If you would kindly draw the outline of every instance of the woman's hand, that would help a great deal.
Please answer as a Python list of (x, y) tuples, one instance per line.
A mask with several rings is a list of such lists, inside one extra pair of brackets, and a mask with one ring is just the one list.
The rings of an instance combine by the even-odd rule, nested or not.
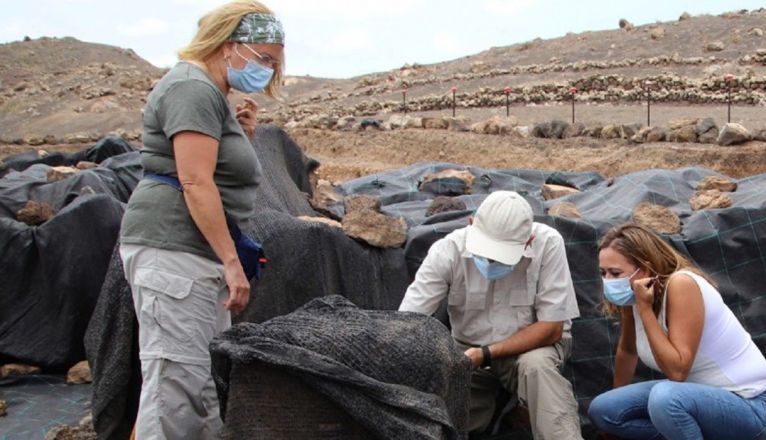
[(636, 298), (636, 304), (640, 307), (652, 307), (654, 299), (654, 283), (657, 278), (652, 277), (650, 278), (645, 278), (633, 280), (631, 284)]
[(228, 310), (236, 314), (241, 313), (245, 308), (249, 302), (250, 296), (250, 285), (239, 260), (236, 260), (224, 265), (224, 275), (229, 291), (229, 297), (224, 303), (224, 307)]
[(245, 96), (243, 104), (236, 104), (236, 117), (247, 137), (252, 140), (255, 131), (256, 123), (257, 103), (251, 98)]

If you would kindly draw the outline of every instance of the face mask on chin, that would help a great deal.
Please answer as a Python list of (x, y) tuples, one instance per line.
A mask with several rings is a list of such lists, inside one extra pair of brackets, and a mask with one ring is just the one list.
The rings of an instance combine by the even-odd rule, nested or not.
[(611, 279), (602, 278), (604, 295), (608, 301), (618, 306), (625, 306), (635, 304), (635, 295), (632, 289), (630, 281), (637, 273), (640, 269), (636, 269), (630, 276), (621, 278)]
[(486, 278), (490, 280), (495, 280), (500, 279), (508, 275), (513, 271), (514, 267), (513, 265), (508, 265), (498, 262), (491, 262), (485, 258), (475, 255), (474, 254), (473, 259), (475, 265), (481, 274)]

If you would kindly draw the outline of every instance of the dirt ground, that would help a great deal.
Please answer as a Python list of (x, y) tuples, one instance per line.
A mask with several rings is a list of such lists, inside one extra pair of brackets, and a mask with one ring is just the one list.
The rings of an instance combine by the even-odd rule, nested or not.
[(697, 166), (711, 169), (732, 177), (740, 178), (766, 172), (766, 143), (751, 142), (743, 146), (727, 147), (706, 144), (654, 143), (635, 145), (623, 140), (605, 140), (586, 138), (554, 140), (453, 132), (441, 130), (416, 130), (345, 132), (296, 129), (288, 132), (309, 156), (319, 160), (322, 164), (318, 171), (320, 178), (336, 182), (398, 168), (422, 161), (435, 161), (502, 169), (539, 169), (557, 171), (596, 171), (605, 176), (610, 177), (652, 168), (675, 169)]

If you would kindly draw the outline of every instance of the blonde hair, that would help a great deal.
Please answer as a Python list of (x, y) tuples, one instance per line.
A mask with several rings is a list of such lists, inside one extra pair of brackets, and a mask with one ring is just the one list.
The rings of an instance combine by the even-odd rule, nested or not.
[[(189, 61), (204, 61), (218, 51), (222, 45), (228, 41), (244, 16), (253, 13), (258, 13), (268, 15), (273, 15), (272, 11), (260, 2), (253, 0), (235, 0), (219, 7), (208, 13), (199, 20), (197, 33), (189, 44), (178, 52), (179, 59)], [(284, 64), (284, 59), (275, 67), (273, 76), (265, 90), (265, 94), (271, 97), (279, 96), (278, 90), (282, 83)]]
[[(653, 309), (656, 316), (659, 312), (670, 276), (680, 270), (688, 270), (703, 277), (715, 286), (714, 282), (691, 262), (653, 232), (647, 228), (637, 224), (627, 223), (615, 227), (605, 234), (599, 245), (599, 251), (607, 248), (611, 248), (625, 257), (635, 266), (651, 273), (657, 279), (654, 283), (654, 294)], [(615, 305), (607, 301), (603, 301), (602, 310), (608, 315), (615, 315), (619, 312)]]

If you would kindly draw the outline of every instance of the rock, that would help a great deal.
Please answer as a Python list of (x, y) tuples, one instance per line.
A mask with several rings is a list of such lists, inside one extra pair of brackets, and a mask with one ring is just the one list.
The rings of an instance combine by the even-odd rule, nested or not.
[(602, 126), (594, 126), (590, 127), (587, 127), (583, 133), (583, 137), (584, 136), (595, 138), (600, 138), (602, 134), (603, 128)]
[(704, 133), (698, 137), (698, 142), (700, 143), (713, 144), (717, 143), (719, 134), (718, 128), (714, 128)]
[(548, 215), (552, 216), (576, 219), (582, 218), (582, 215), (577, 207), (573, 203), (569, 202), (561, 202), (552, 206), (548, 211)]
[(348, 131), (352, 130), (355, 126), (357, 121), (354, 116), (344, 116), (346, 117), (339, 118), (335, 128), (342, 131)]
[(717, 176), (707, 176), (698, 183), (696, 190), (701, 191), (711, 190), (715, 189), (721, 192), (735, 192), (738, 186), (737, 183), (728, 178)]
[(733, 202), (730, 196), (727, 195), (716, 189), (710, 189), (712, 190), (696, 191), (690, 200), (690, 205), (693, 210), (727, 208), (732, 206)]
[(647, 141), (648, 134), (651, 132), (652, 128), (650, 127), (643, 127), (634, 135), (630, 138), (630, 142), (638, 144), (643, 143)]
[(76, 164), (76, 168), (79, 170), (84, 170), (96, 168), (99, 166), (97, 163), (88, 161), (80, 161)]
[(679, 17), (678, 21), (685, 21), (690, 19), (691, 17), (691, 15), (687, 12), (683, 12)]
[(404, 128), (410, 129), (415, 128), (423, 128), (423, 122), (422, 118), (418, 117), (410, 117), (406, 120)]
[(405, 128), (407, 124), (410, 117), (405, 115), (392, 115), (389, 120), (385, 122), (384, 127), (385, 129), (390, 130)]
[(764, 142), (766, 142), (766, 129), (759, 129), (753, 133), (753, 140)]
[(657, 27), (659, 28), (655, 28), (650, 31), (650, 36), (652, 40), (659, 40), (665, 37), (665, 29), (661, 27)]
[(528, 138), (530, 136), (531, 132), (531, 131), (530, 127), (526, 126), (519, 126), (514, 128), (514, 133), (520, 137), (524, 138)]
[(21, 376), (39, 374), (42, 370), (38, 367), (21, 364), (7, 364), (0, 367), (0, 378), (3, 378), (13, 376)]
[(446, 118), (443, 118), (447, 121), (450, 132), (451, 131), (465, 132), (470, 131), (470, 120), (466, 118), (458, 117), (450, 117)]
[(434, 198), (427, 210), (424, 216), (428, 217), (440, 213), (454, 211), (461, 211), (466, 210), (466, 206), (463, 201), (457, 198), (445, 196), (439, 196)]
[(328, 181), (321, 179), (317, 183), (317, 185), (313, 192), (312, 197), (309, 201), (311, 206), (318, 211), (328, 215), (332, 218), (336, 218), (336, 217), (331, 208), (332, 206), (340, 203), (345, 199), (341, 189), (333, 185)]
[(424, 117), (422, 120), (423, 128), (428, 129), (447, 129), (451, 127), (449, 121), (443, 118), (428, 117)]
[(7, 413), (7, 406), (6, 401), (2, 400), (0, 400), (0, 417), (5, 416)]
[(619, 20), (618, 25), (619, 23), (619, 28), (624, 30), (626, 31), (630, 31), (634, 29), (634, 25), (626, 19), (625, 20), (624, 18)]
[(642, 202), (633, 210), (633, 221), (638, 224), (646, 227), (660, 234), (674, 234), (681, 231), (681, 223), (679, 218), (672, 210), (667, 207), (646, 202)]
[(80, 384), (91, 383), (92, 379), (90, 367), (87, 360), (83, 360), (78, 363), (69, 369), (67, 376), (66, 382), (73, 385)]
[(420, 191), (432, 193), (436, 195), (442, 195), (451, 196), (467, 194), (471, 193), (472, 188), (475, 177), (469, 171), (465, 170), (446, 169), (442, 171), (425, 176), (419, 186)]
[(17, 211), (16, 216), (17, 220), (31, 226), (36, 226), (44, 223), (55, 216), (56, 212), (51, 206), (46, 203), (29, 200), (21, 210)]
[(620, 126), (616, 125), (611, 125), (611, 124), (603, 127), (600, 133), (600, 137), (603, 139), (616, 139), (621, 137), (621, 131)]
[(47, 182), (53, 182), (63, 180), (77, 173), (79, 170), (73, 167), (65, 166), (58, 166), (52, 167), (47, 171)]
[(664, 142), (667, 138), (667, 130), (662, 127), (652, 127), (648, 133), (646, 137), (646, 142)]
[(669, 133), (667, 137), (670, 142), (682, 142), (693, 143), (698, 141), (698, 137), (695, 131), (695, 125), (688, 125), (677, 129), (673, 130)]
[(544, 184), (542, 188), (542, 194), (545, 201), (559, 198), (563, 197), (580, 192), (578, 189), (560, 185), (550, 184)]
[(382, 120), (376, 119), (367, 118), (360, 121), (358, 128), (366, 130), (367, 129), (381, 129), (384, 125)]
[(541, 123), (534, 126), (531, 135), (538, 138), (555, 139), (561, 139), (564, 132), (569, 126), (569, 123), (559, 120), (553, 120), (555, 121)]
[(689, 126), (696, 126), (700, 120), (699, 118), (693, 118), (685, 118), (675, 119), (670, 121), (669, 126), (670, 130), (677, 130), (684, 127)]
[(632, 124), (624, 124), (620, 126), (620, 137), (623, 139), (629, 139), (632, 137), (641, 129), (642, 125), (638, 123)]
[(380, 199), (375, 196), (358, 194), (345, 197), (343, 201), (345, 214), (362, 210), (368, 210), (379, 211), (381, 206)]
[(407, 236), (407, 225), (403, 218), (393, 218), (371, 210), (358, 211), (345, 215), (342, 221), (342, 227), (345, 234), (355, 239), (360, 240), (376, 247), (387, 248), (397, 248), (402, 246), (406, 242)]
[(709, 43), (705, 46), (705, 50), (710, 52), (714, 52), (723, 51), (725, 48), (724, 42), (717, 41)]
[(762, 37), (764, 33), (764, 31), (760, 28), (753, 28), (748, 31), (748, 35), (751, 36), (758, 37)]
[(341, 223), (335, 220), (325, 217), (317, 217), (303, 216), (299, 216), (298, 219), (303, 221), (310, 222), (320, 223), (325, 224), (332, 227), (342, 228)]
[(518, 126), (518, 119), (512, 116), (510, 117), (498, 116), (494, 116), (487, 120), (471, 125), (471, 131), (478, 134), (482, 134), (505, 135), (513, 132), (514, 127)]
[(577, 122), (579, 123), (572, 124), (567, 127), (562, 134), (562, 139), (566, 139), (576, 137), (582, 136), (582, 135), (586, 128), (584, 124)]
[(717, 141), (720, 146), (738, 145), (746, 142), (752, 139), (752, 136), (746, 128), (740, 124), (734, 123), (726, 123), (720, 133)]
[(710, 131), (714, 129), (717, 131), (717, 126), (713, 118), (707, 117), (709, 118), (699, 119), (695, 127), (695, 133), (699, 136)]
[(31, 136), (25, 139), (25, 143), (32, 146), (37, 146), (45, 144), (45, 140), (42, 137), (38, 136)]
[(87, 185), (85, 185), (80, 189), (79, 194), (81, 195), (96, 194), (96, 192), (91, 186)]

